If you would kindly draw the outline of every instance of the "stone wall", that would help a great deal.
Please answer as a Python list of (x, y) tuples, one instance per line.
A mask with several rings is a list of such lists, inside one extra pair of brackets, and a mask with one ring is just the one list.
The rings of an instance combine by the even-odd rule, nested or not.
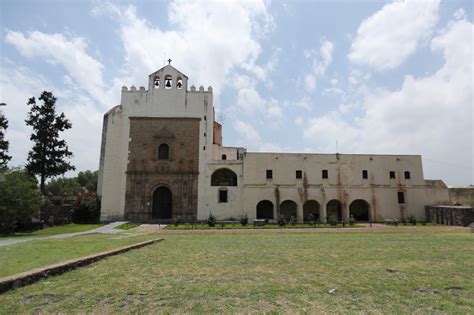
[[(144, 222), (152, 220), (153, 193), (158, 187), (163, 186), (169, 189), (172, 194), (172, 219), (178, 218), (189, 221), (196, 219), (197, 213), (199, 146), (199, 119), (193, 118), (150, 118), (130, 117), (130, 132), (129, 155), (127, 170), (125, 207), (125, 219)], [(169, 159), (165, 160), (158, 159), (158, 146), (164, 143), (170, 147)]]
[(450, 198), (452, 203), (454, 204), (470, 206), (474, 205), (474, 186), (470, 186), (472, 187), (457, 187), (449, 188)]
[(426, 216), (426, 221), (432, 223), (452, 225), (459, 226), (467, 226), (473, 222), (474, 222), (474, 211), (472, 207), (466, 206), (456, 206), (443, 205), (439, 206), (425, 206)]

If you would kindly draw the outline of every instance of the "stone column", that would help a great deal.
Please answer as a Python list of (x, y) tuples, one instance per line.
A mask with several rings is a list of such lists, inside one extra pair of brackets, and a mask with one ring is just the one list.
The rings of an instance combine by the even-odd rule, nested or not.
[(327, 215), (326, 202), (322, 201), (324, 202), (320, 205), (320, 221), (323, 223), (327, 223)]

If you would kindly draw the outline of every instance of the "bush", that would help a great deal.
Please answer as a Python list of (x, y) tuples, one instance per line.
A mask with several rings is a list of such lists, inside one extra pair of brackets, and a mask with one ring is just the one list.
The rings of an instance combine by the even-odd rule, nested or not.
[(211, 211), (207, 220), (207, 223), (209, 227), (214, 227), (216, 223), (216, 218), (212, 213)]
[(36, 179), (23, 170), (7, 170), (1, 172), (0, 187), (0, 234), (10, 234), (16, 231), (18, 227), (25, 226), (29, 226), (33, 216), (37, 215), (42, 203), (42, 197), (37, 187)]
[(180, 224), (182, 223), (180, 217), (176, 217), (178, 218), (173, 219), (173, 223), (175, 226), (176, 227)]
[(284, 216), (282, 215), (280, 215), (278, 219), (278, 224), (280, 227), (284, 227), (286, 224), (286, 220)]
[(417, 220), (415, 216), (413, 215), (409, 215), (407, 219), (410, 224), (415, 225), (417, 224)]
[(315, 215), (311, 213), (310, 213), (307, 218), (307, 222), (311, 225), (314, 225), (316, 220), (315, 219)]
[(248, 217), (246, 213), (245, 215), (241, 217), (240, 222), (242, 226), (247, 226), (248, 222)]
[(330, 215), (327, 220), (328, 224), (330, 224), (332, 226), (337, 226), (338, 222), (339, 224), (338, 217), (334, 215)]
[(290, 226), (291, 225), (297, 224), (296, 223), (296, 216), (292, 215), (291, 215), (289, 219)]
[(349, 223), (352, 227), (355, 223), (355, 219), (353, 215), (351, 215), (349, 219)]
[(98, 197), (93, 193), (81, 193), (78, 197), (72, 209), (72, 222), (79, 224), (92, 224), (100, 222), (100, 201)]

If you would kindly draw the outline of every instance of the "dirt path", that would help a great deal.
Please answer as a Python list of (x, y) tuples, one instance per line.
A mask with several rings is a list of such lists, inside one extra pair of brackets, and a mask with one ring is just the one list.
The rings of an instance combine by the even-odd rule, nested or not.
[(150, 224), (143, 224), (129, 231), (138, 232), (153, 232), (161, 234), (193, 233), (253, 233), (272, 232), (283, 233), (294, 232), (305, 233), (312, 232), (316, 233), (327, 232), (339, 233), (352, 232), (399, 232), (422, 231), (470, 231), (470, 227), (448, 226), (406, 226), (400, 225), (396, 227), (383, 224), (372, 224), (372, 228), (369, 224), (363, 224), (365, 227), (349, 228), (290, 228), (268, 229), (257, 228), (253, 229), (219, 229), (221, 228), (198, 230), (200, 229), (190, 230), (167, 230), (164, 225)]

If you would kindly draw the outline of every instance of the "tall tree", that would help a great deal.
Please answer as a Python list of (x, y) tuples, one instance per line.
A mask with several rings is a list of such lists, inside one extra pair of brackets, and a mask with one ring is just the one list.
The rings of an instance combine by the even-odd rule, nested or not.
[(59, 138), (59, 133), (71, 128), (71, 124), (62, 112), (58, 115), (55, 108), (56, 98), (51, 92), (43, 91), (39, 99), (44, 103), (38, 106), (34, 97), (30, 98), (28, 102), (31, 108), (28, 114), (28, 118), (25, 120), (26, 124), (33, 127), (33, 131), (30, 139), (35, 143), (28, 155), (28, 161), (26, 168), (31, 174), (40, 176), (40, 190), (44, 195), (45, 182), (47, 178), (54, 177), (63, 174), (68, 171), (76, 168), (65, 159), (72, 157), (72, 152), (69, 151), (66, 141)]
[(11, 160), (11, 156), (8, 155), (9, 141), (5, 140), (5, 136), (6, 130), (8, 127), (8, 121), (1, 110), (0, 108), (0, 169), (2, 168), (6, 168), (9, 160)]

